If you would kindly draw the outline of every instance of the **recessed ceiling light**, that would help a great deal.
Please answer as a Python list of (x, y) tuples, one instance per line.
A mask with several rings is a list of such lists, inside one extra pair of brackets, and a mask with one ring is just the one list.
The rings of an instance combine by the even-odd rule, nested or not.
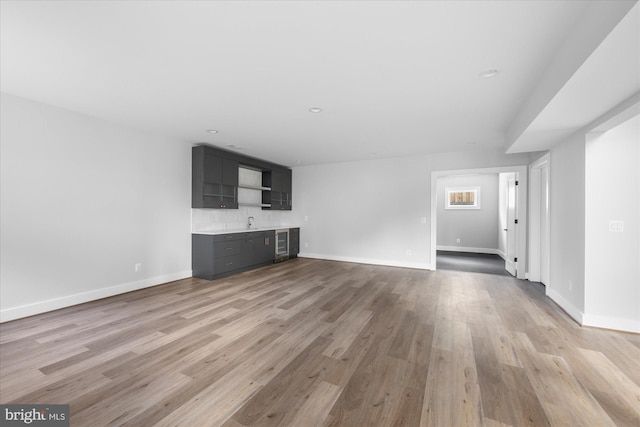
[(218, 130), (210, 129), (205, 132), (207, 132), (213, 134), (219, 133), (218, 132)]
[(296, 162), (297, 164), (301, 164), (303, 162), (301, 160), (297, 160)]
[(313, 108), (309, 108), (309, 111), (313, 113), (318, 113), (322, 112), (322, 108), (316, 107), (311, 107)]
[(496, 69), (489, 69), (480, 73), (479, 76), (483, 78), (490, 78), (494, 77), (499, 74), (500, 71)]
[(235, 149), (239, 150), (243, 148), (244, 147), (233, 144), (227, 144), (227, 147), (234, 149)]

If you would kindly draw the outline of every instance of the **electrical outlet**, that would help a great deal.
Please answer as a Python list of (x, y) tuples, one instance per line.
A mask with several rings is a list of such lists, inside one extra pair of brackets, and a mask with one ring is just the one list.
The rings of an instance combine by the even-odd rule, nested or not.
[(412, 251), (409, 249), (406, 250), (406, 255), (408, 256), (412, 255)]
[(136, 263), (134, 266), (134, 271), (136, 272), (140, 272), (141, 270), (142, 264), (140, 263)]
[(306, 241), (304, 244), (306, 249), (307, 247), (308, 249), (308, 244)]
[(624, 232), (624, 221), (615, 220), (611, 220), (610, 222), (609, 220), (609, 231), (612, 232)]
[(304, 217), (304, 221), (308, 221), (309, 220), (309, 216), (305, 215)]
[(421, 224), (426, 224), (427, 220), (427, 218), (425, 217), (421, 217), (420, 220)]
[(458, 237), (456, 240), (456, 244), (457, 242), (459, 244), (461, 241), (460, 237), (459, 239)]

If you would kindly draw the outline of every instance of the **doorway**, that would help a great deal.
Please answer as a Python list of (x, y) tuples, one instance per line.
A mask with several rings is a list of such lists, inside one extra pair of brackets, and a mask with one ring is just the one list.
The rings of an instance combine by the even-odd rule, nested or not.
[[(512, 249), (514, 252), (513, 260), (514, 266), (514, 272), (517, 278), (521, 279), (525, 279), (526, 241), (526, 232), (521, 230), (526, 230), (527, 223), (526, 218), (527, 182), (527, 166), (508, 166), (502, 167), (439, 171), (433, 171), (431, 176), (431, 265), (434, 271), (437, 267), (437, 229), (438, 203), (442, 204), (445, 201), (439, 201), (437, 183), (439, 178), (458, 175), (487, 174), (513, 173), (515, 178), (514, 183), (518, 180), (518, 194), (512, 198), (514, 205), (514, 224)], [(516, 218), (519, 221), (515, 223)]]

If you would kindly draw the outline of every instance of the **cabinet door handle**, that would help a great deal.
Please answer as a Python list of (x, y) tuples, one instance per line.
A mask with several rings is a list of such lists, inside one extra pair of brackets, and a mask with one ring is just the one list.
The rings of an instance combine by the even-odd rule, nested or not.
[(225, 249), (225, 250), (230, 251), (234, 250), (234, 248), (232, 247), (228, 247), (226, 248)]
[(224, 265), (227, 266), (233, 265), (233, 262), (229, 262)]

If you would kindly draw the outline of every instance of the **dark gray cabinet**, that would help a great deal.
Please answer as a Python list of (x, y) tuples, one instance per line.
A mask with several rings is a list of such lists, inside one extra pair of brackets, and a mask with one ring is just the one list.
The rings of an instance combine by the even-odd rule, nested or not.
[(194, 277), (210, 280), (272, 263), (275, 257), (274, 238), (276, 233), (272, 230), (213, 235), (192, 234), (192, 269)]
[(275, 257), (275, 231), (271, 230), (272, 231), (265, 231), (260, 234), (256, 240), (254, 252), (254, 260), (259, 264), (272, 263)]
[(273, 262), (275, 255), (275, 249), (274, 245), (275, 231), (263, 231), (261, 232), (257, 232), (247, 233), (243, 239), (241, 245), (241, 249), (242, 257), (246, 265), (260, 265)]
[(292, 210), (292, 204), (291, 198), (292, 188), (292, 172), (290, 169), (273, 166), (271, 170), (263, 173), (263, 186), (272, 188), (270, 191), (263, 191), (263, 204), (270, 204), (270, 208), (265, 209), (278, 210)]
[(192, 208), (238, 209), (238, 171), (239, 163), (237, 159), (225, 156), (224, 152), (204, 146), (200, 146), (192, 148)]
[[(292, 173), (291, 169), (250, 157), (208, 146), (203, 145), (192, 148), (192, 208), (238, 209), (238, 202), (239, 172), (240, 165), (262, 172), (262, 187), (269, 188), (262, 190), (262, 199), (263, 209), (278, 210), (292, 210)], [(257, 189), (253, 187), (245, 187)]]
[(300, 228), (290, 228), (289, 231), (289, 257), (297, 257), (299, 252), (300, 238)]

